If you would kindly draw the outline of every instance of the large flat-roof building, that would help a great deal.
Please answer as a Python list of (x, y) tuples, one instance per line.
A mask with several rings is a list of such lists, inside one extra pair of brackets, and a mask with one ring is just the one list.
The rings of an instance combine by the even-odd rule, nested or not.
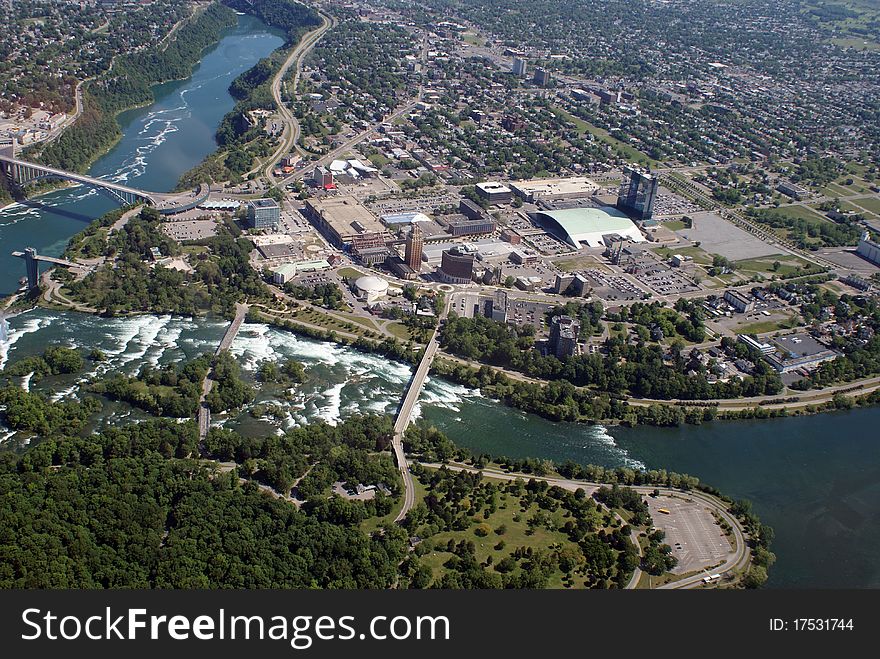
[(567, 178), (539, 179), (511, 182), (510, 187), (514, 193), (525, 201), (533, 203), (540, 199), (555, 200), (589, 197), (597, 192), (600, 188), (597, 184), (587, 177), (565, 177)]
[(873, 264), (880, 266), (880, 243), (871, 240), (870, 233), (866, 231), (862, 236), (859, 242), (856, 250), (856, 254)]
[(383, 224), (365, 207), (354, 196), (343, 196), (317, 200), (306, 199), (304, 213), (335, 246), (341, 248), (351, 247), (353, 239), (364, 234), (378, 235), (385, 239), (389, 239), (390, 235)]
[(832, 360), (838, 357), (838, 353), (819, 342), (810, 335), (803, 333), (799, 333), (780, 337), (772, 339), (772, 342), (778, 350), (764, 356), (766, 360), (779, 373), (787, 373), (799, 370), (813, 370), (823, 362)]
[(645, 238), (632, 221), (623, 212), (608, 206), (593, 208), (580, 208), (538, 211), (535, 215), (538, 222), (548, 231), (577, 249), (581, 249), (585, 244), (590, 247), (604, 247), (606, 236), (616, 236), (636, 242), (644, 242)]
[(248, 202), (247, 213), (249, 225), (255, 229), (273, 229), (277, 228), (280, 222), (280, 208), (278, 204), (274, 199), (267, 198), (253, 200)]

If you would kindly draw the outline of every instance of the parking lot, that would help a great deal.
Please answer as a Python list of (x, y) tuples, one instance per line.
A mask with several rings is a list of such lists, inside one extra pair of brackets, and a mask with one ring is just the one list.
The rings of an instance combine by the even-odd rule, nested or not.
[(177, 241), (197, 240), (214, 236), (216, 232), (217, 225), (215, 219), (197, 219), (195, 220), (164, 222), (162, 225), (162, 230), (173, 239)]
[[(664, 542), (672, 548), (672, 553), (678, 560), (678, 565), (671, 571), (676, 574), (682, 574), (709, 568), (723, 562), (733, 551), (732, 545), (715, 521), (709, 509), (703, 504), (695, 500), (666, 496), (648, 497), (646, 499), (655, 527), (664, 531), (666, 535)], [(659, 512), (660, 508), (668, 510), (669, 514)]]

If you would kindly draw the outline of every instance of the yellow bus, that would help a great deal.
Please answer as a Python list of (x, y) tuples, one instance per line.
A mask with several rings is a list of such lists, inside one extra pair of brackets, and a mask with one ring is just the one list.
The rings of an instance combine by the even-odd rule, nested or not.
[(665, 508), (660, 508), (659, 507), (658, 512), (665, 514), (671, 514), (669, 510)]

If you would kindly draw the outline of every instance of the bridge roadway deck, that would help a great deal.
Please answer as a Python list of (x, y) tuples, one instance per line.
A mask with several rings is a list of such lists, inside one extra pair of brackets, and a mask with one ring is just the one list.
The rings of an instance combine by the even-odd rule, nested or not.
[[(202, 387), (202, 394), (200, 400), (198, 416), (199, 437), (200, 441), (204, 441), (210, 428), (210, 410), (205, 402), (205, 399), (212, 389), (214, 383), (210, 371), (204, 380)], [(215, 356), (230, 348), (242, 325), (246, 317), (249, 307), (247, 304), (237, 303), (235, 317), (225, 333), (215, 352)]]
[(108, 181), (47, 166), (40, 164), (24, 161), (4, 155), (0, 155), (0, 162), (9, 165), (38, 170), (52, 176), (96, 187), (101, 187), (145, 199), (150, 203), (155, 203), (155, 193), (148, 192)]
[[(439, 342), (440, 326), (435, 330), (426, 346), (421, 360), (409, 383), (404, 397), (398, 410), (395, 421), (392, 448), (404, 484), (404, 503), (394, 522), (399, 522), (404, 519), (415, 503), (415, 491), (414, 484), (405, 455), (403, 444), (404, 434), (411, 420), (413, 409), (418, 399), (432, 364), (439, 350)], [(445, 306), (440, 318), (440, 324), (446, 318), (450, 304), (451, 296)]]

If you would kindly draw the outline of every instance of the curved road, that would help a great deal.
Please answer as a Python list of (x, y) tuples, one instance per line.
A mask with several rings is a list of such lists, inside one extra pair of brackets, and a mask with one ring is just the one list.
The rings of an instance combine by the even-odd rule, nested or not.
[[(670, 488), (650, 486), (628, 486), (642, 494), (651, 494), (656, 488), (662, 495), (679, 497), (683, 495), (700, 501), (715, 512), (731, 526), (735, 543), (734, 553), (726, 559), (722, 565), (712, 569), (713, 573), (722, 574), (733, 569), (744, 567), (747, 563), (750, 555), (744, 530), (738, 520), (729, 513), (725, 505), (718, 499), (702, 492), (692, 490), (686, 491)], [(511, 481), (520, 478), (527, 480), (532, 478), (572, 491), (583, 489), (590, 495), (601, 487), (607, 484), (552, 477), (540, 477), (530, 474), (503, 472), (491, 469), (480, 470), (459, 465), (445, 465), (449, 470), (458, 471), (482, 472), (486, 476), (494, 479)], [(702, 585), (705, 572), (699, 573), (658, 587), (662, 589), (686, 589)], [(638, 584), (640, 573), (638, 568), (625, 588), (634, 589)], [(423, 465), (430, 468), (438, 468), (443, 465), (432, 463)], [(635, 539), (637, 549), (639, 546)]]
[(284, 77), (292, 65), (296, 66), (292, 84), (294, 93), (297, 87), (304, 59), (308, 53), (330, 28), (336, 25), (336, 18), (319, 12), (323, 21), (322, 25), (315, 30), (305, 35), (292, 51), (273, 79), (271, 87), (273, 97), (284, 124), (281, 143), (269, 159), (263, 174), (272, 184), (276, 181), (273, 172), (275, 165), (282, 156), (293, 148), (299, 151), (297, 144), (300, 133), (300, 127), (298, 122), (288, 106), (282, 102), (281, 89)]

